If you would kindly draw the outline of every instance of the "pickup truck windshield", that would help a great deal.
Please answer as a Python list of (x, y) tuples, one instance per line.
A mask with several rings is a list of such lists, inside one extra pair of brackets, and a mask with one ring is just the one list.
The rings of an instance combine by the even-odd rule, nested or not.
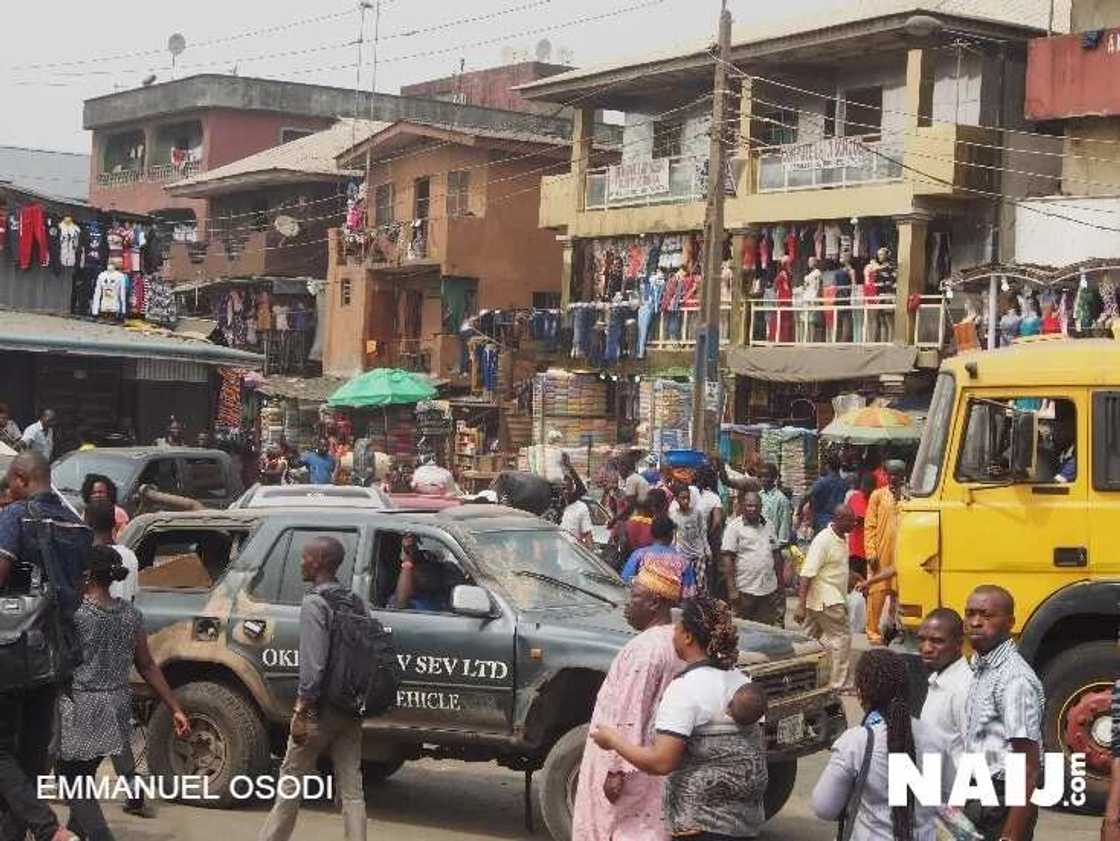
[(78, 452), (61, 460), (52, 467), (52, 482), (58, 490), (78, 494), (85, 478), (89, 474), (98, 474), (106, 476), (114, 482), (122, 495), (128, 492), (128, 486), (137, 465), (129, 459), (100, 455), (95, 452)]
[[(616, 603), (625, 602), (626, 590), (618, 576), (582, 546), (576, 544), (558, 530), (485, 532), (474, 536), (485, 560), (487, 569), (520, 608), (525, 610), (574, 605)], [(534, 575), (518, 574), (519, 571), (531, 571)]]

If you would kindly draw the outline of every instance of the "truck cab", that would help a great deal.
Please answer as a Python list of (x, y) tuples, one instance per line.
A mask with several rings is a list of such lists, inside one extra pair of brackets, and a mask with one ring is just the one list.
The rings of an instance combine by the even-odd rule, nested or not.
[(896, 557), (900, 618), (909, 636), (929, 611), (941, 605), (963, 613), (968, 594), (980, 584), (999, 584), (1015, 598), (1016, 634), (1021, 653), (1038, 673), (1046, 692), (1044, 750), (1087, 753), (1090, 802), (1103, 806), (1109, 770), (1110, 689), (1120, 675), (1120, 529), (1120, 342), (1045, 337), (993, 351), (968, 353), (945, 361), (939, 372), (910, 483), (910, 497), (902, 506)]

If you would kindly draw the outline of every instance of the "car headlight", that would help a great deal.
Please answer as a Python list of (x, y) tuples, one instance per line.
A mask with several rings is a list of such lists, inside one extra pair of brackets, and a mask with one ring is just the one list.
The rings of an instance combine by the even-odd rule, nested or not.
[(819, 656), (817, 664), (817, 688), (827, 688), (831, 682), (831, 663), (832, 655), (830, 651), (825, 650)]

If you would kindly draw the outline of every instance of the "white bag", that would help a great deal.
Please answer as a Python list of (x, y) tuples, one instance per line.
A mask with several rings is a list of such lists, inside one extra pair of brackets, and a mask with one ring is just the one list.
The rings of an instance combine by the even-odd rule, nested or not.
[(849, 618), (850, 629), (853, 634), (865, 632), (866, 618), (866, 604), (864, 596), (857, 590), (852, 590), (847, 597), (847, 606)]

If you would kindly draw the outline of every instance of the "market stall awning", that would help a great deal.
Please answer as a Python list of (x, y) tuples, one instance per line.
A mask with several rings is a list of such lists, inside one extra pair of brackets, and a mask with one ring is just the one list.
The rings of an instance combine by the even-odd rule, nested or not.
[(921, 435), (921, 427), (914, 418), (904, 412), (892, 408), (871, 406), (851, 411), (835, 419), (821, 431), (821, 437), (829, 440), (860, 445), (869, 445), (906, 442), (917, 442)]
[(917, 357), (917, 348), (898, 345), (836, 345), (832, 346), (732, 347), (726, 351), (727, 365), (733, 373), (764, 381), (800, 383), (874, 378), (882, 375), (903, 374), (913, 370)]
[(353, 377), (331, 395), (327, 405), (333, 408), (377, 408), (395, 405), (402, 405), (432, 399), (437, 391), (427, 376), (398, 369), (378, 368)]
[(341, 387), (345, 384), (346, 379), (326, 376), (305, 378), (299, 377), (271, 376), (263, 378), (254, 386), (254, 390), (266, 396), (309, 401), (310, 402), (324, 402)]
[(21, 312), (1, 311), (0, 316), (0, 350), (89, 356), (166, 359), (209, 365), (249, 368), (261, 367), (264, 361), (263, 356), (218, 345), (205, 341), (177, 336), (170, 331), (153, 327), (149, 329), (133, 329), (117, 325), (58, 316)]

